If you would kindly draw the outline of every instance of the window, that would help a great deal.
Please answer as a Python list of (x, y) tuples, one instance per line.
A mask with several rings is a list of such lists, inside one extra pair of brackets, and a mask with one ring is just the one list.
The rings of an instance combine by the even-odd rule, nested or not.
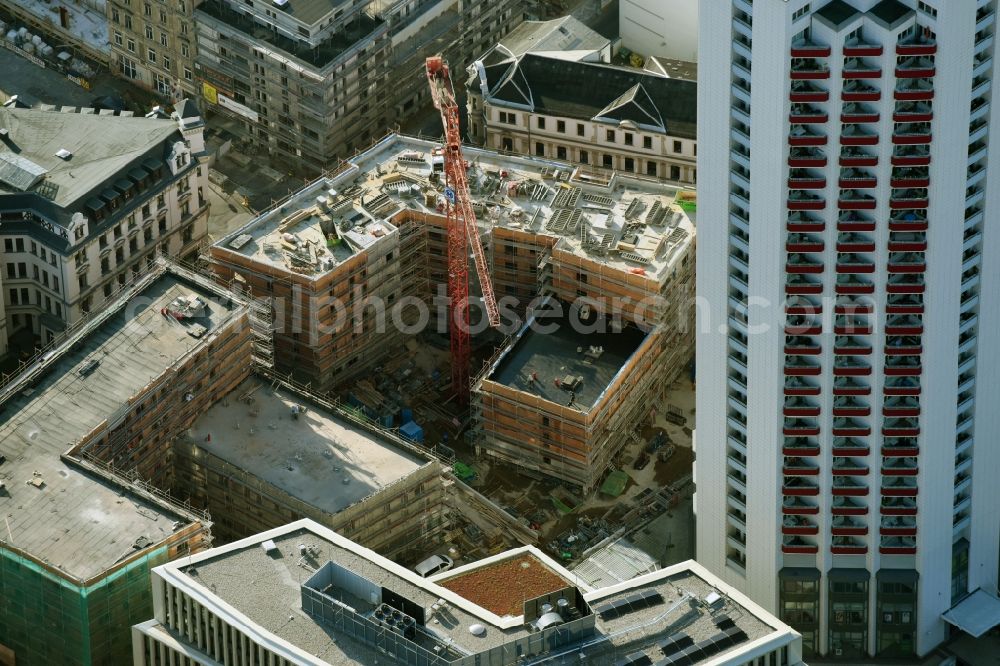
[(608, 154), (603, 154), (602, 163), (605, 168), (613, 168), (613, 159), (612, 155)]
[(167, 46), (167, 35), (165, 32), (161, 32), (160, 35), (160, 44), (163, 46)]
[(540, 129), (545, 129), (546, 125), (545, 124), (546, 119), (543, 117), (539, 117), (537, 120), (537, 127)]
[(501, 111), (499, 114), (499, 121), (506, 124), (517, 125), (517, 114)]
[(146, 23), (144, 30), (145, 38), (148, 40), (152, 40), (154, 36), (152, 26)]
[(189, 47), (186, 43), (182, 43), (181, 46), (181, 51), (182, 57), (186, 58), (189, 57)]
[(161, 24), (166, 24), (167, 22), (167, 15), (165, 11), (161, 9), (159, 13), (159, 19)]
[(19, 295), (17, 289), (9, 289), (9, 300), (11, 305), (19, 305)]
[(111, 18), (112, 18), (112, 22), (117, 24), (120, 23), (120, 14), (118, 10), (113, 8)]
[(682, 146), (682, 142), (674, 139), (673, 144), (673, 152), (679, 154), (683, 152)]
[(565, 121), (561, 120), (557, 120), (557, 132), (561, 133), (565, 133), (566, 131), (566, 126)]
[(536, 142), (535, 147), (535, 156), (544, 156), (545, 154), (544, 144), (541, 142)]
[(630, 157), (626, 157), (624, 161), (625, 170), (631, 172), (635, 170), (634, 159)]
[(645, 136), (647, 137), (643, 137), (643, 148), (646, 149), (652, 149), (653, 145), (652, 141), (652, 137)]
[(191, 69), (185, 67), (183, 71), (184, 79), (189, 81), (193, 80), (193, 75)]
[(810, 5), (807, 3), (799, 9), (795, 11), (792, 15), (792, 20), (793, 22), (801, 18), (809, 13), (810, 9)]
[(125, 78), (133, 79), (137, 78), (137, 73), (135, 63), (134, 61), (128, 58), (122, 57), (120, 60), (120, 71)]
[(24, 238), (15, 238), (15, 248), (17, 252), (25, 252)]
[(156, 51), (150, 47), (147, 51), (147, 58), (150, 63), (157, 63), (157, 58)]
[(567, 149), (563, 146), (557, 146), (556, 153), (557, 158), (563, 160), (567, 159)]
[(164, 54), (162, 58), (162, 65), (164, 69), (169, 70), (170, 68), (171, 63), (170, 59), (168, 55)]
[(134, 39), (128, 37), (127, 42), (127, 50), (132, 53), (136, 53), (136, 45)]
[(657, 163), (651, 160), (646, 162), (646, 174), (649, 176), (656, 177), (658, 174)]
[(933, 18), (936, 18), (937, 14), (937, 9), (932, 6), (928, 3), (921, 0), (917, 4), (918, 10), (924, 13)]
[(124, 18), (124, 25), (127, 30), (132, 30), (133, 26), (132, 22), (132, 18), (130, 14), (126, 14)]
[(121, 33), (115, 30), (114, 35), (114, 41), (117, 46), (121, 47), (123, 44), (123, 37)]
[(585, 134), (585, 127), (583, 124), (579, 123), (577, 125), (577, 135), (580, 136), (584, 136)]
[(169, 79), (159, 74), (154, 73), (153, 78), (155, 90), (162, 95), (169, 95), (171, 90), (170, 86)]
[(613, 143), (616, 139), (614, 130), (606, 130), (606, 140)]
[(513, 143), (511, 137), (503, 137), (501, 140), (501, 150), (512, 152), (513, 150)]
[(670, 179), (676, 181), (680, 180), (680, 167), (676, 165), (671, 165), (670, 170)]
[(631, 133), (626, 132), (625, 134), (624, 132), (624, 141), (625, 145), (629, 145), (629, 146), (633, 145), (633, 134)]
[(144, 15), (148, 17), (152, 16), (152, 8), (150, 4), (145, 2), (144, 7)]
[(6, 263), (7, 271), (7, 278), (11, 279), (16, 277), (16, 271), (15, 264), (11, 263)]
[(579, 150), (579, 161), (583, 164), (589, 164), (589, 155), (588, 151), (584, 150)]

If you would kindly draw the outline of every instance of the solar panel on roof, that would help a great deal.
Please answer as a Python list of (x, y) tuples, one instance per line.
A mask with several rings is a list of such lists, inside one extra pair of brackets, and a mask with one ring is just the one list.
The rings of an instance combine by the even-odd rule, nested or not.
[(714, 620), (715, 625), (720, 629), (724, 630), (729, 628), (735, 626), (735, 624), (731, 617), (725, 614), (721, 614), (716, 616)]
[(641, 652), (636, 652), (630, 654), (623, 658), (615, 662), (615, 666), (649, 666), (652, 664), (652, 660), (648, 656)]
[(673, 634), (663, 641), (661, 641), (658, 645), (662, 652), (667, 656), (683, 650), (693, 644), (693, 639), (687, 634), (683, 632)]
[(22, 156), (8, 152), (0, 153), (0, 182), (20, 191), (26, 191), (38, 182), (47, 172), (45, 168)]

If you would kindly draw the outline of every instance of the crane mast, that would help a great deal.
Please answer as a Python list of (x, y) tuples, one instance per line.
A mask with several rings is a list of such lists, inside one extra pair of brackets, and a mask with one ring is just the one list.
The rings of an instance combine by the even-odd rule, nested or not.
[(471, 352), (470, 337), (468, 246), (472, 247), (474, 261), (481, 286), (485, 308), (490, 325), (496, 328), (500, 323), (500, 316), (469, 192), (465, 162), (462, 152), (458, 106), (455, 99), (448, 66), (441, 57), (431, 57), (426, 60), (426, 70), (434, 105), (440, 111), (445, 133), (445, 142), (443, 148), (447, 226), (448, 293), (450, 306), (449, 327), (452, 389), (461, 402), (468, 400), (470, 387), (469, 366)]

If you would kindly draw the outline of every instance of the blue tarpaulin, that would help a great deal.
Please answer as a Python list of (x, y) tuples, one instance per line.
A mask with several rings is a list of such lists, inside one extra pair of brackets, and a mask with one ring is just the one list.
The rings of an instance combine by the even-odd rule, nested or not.
[(403, 437), (417, 443), (424, 443), (424, 434), (422, 428), (413, 421), (409, 421), (400, 427), (400, 432)]

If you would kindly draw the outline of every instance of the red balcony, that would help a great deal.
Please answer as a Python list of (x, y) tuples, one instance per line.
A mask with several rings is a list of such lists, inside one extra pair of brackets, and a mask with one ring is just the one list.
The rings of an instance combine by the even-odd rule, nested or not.
[(788, 142), (791, 147), (798, 147), (823, 146), (828, 143), (828, 136), (809, 132), (803, 132), (796, 134), (790, 134)]
[(877, 187), (877, 179), (873, 176), (859, 176), (847, 177), (841, 176), (838, 180), (839, 187), (845, 189), (869, 189)]
[(872, 303), (861, 302), (850, 299), (838, 300), (835, 306), (835, 314), (845, 314), (849, 315), (856, 314), (869, 314), (875, 311)]
[(828, 121), (829, 117), (827, 113), (818, 109), (803, 108), (797, 109), (793, 107), (789, 115), (789, 122), (802, 124), (809, 123), (824, 124)]
[(786, 272), (790, 274), (819, 274), (823, 272), (823, 262), (813, 261), (802, 255), (798, 254), (794, 254), (789, 256), (786, 266)]
[[(784, 370), (784, 375), (789, 377), (796, 376), (818, 376), (821, 372), (821, 367), (817, 365), (807, 364), (800, 364), (793, 365), (785, 365)], [(785, 434), (789, 434), (787, 429)]]
[(840, 144), (843, 146), (870, 146), (877, 145), (880, 137), (876, 134), (854, 130), (855, 131), (845, 132), (840, 135)]
[(829, 67), (821, 64), (814, 62), (801, 62), (793, 64), (790, 70), (790, 79), (793, 81), (807, 81), (829, 79), (830, 75)]
[[(789, 396), (814, 396), (819, 395), (821, 391), (820, 387), (807, 384), (803, 380), (796, 378), (787, 378), (784, 387), (784, 395)], [(814, 455), (812, 454), (800, 454), (803, 455)]]
[(792, 81), (789, 98), (792, 103), (800, 103), (825, 102), (829, 100), (829, 92), (816, 87), (815, 85), (807, 81)]
[(824, 189), (826, 185), (826, 179), (822, 177), (789, 177), (788, 182), (789, 189), (806, 190), (815, 190)]
[(898, 105), (893, 114), (893, 118), (894, 122), (930, 122), (933, 118), (933, 112), (930, 105), (921, 103), (902, 103)]
[(896, 346), (887, 345), (884, 351), (887, 356), (919, 356), (922, 352), (922, 346), (919, 344), (900, 344)]
[(819, 427), (812, 424), (793, 421), (783, 426), (783, 434), (787, 437), (803, 437), (818, 436), (819, 432)]
[[(813, 418), (820, 416), (820, 407), (812, 405), (799, 403), (785, 404), (783, 410), (783, 415), (786, 417), (796, 418), (800, 417)], [(796, 453), (786, 455), (801, 455)], [(814, 455), (812, 454), (801, 454), (804, 455)]]
[(848, 255), (843, 255), (845, 256), (837, 261), (836, 270), (838, 274), (868, 274), (873, 273), (875, 268), (874, 263), (867, 261)]
[(917, 322), (895, 323), (891, 320), (885, 327), (885, 333), (888, 335), (900, 335), (904, 336), (913, 335), (922, 335), (923, 331), (922, 323)]
[(834, 331), (836, 335), (871, 335), (873, 329), (871, 325), (860, 321), (850, 322), (838, 322), (834, 325)]
[(825, 199), (813, 196), (811, 197), (789, 197), (787, 204), (788, 209), (792, 211), (812, 211), (823, 210), (825, 207)]
[(879, 121), (881, 115), (876, 111), (855, 103), (851, 103), (844, 107), (841, 114), (840, 119), (842, 123), (875, 123)]
[(838, 467), (835, 462), (831, 473), (835, 477), (858, 476), (865, 476), (869, 474), (869, 468), (865, 466), (859, 466), (852, 463), (851, 464)]
[(792, 459), (784, 464), (783, 469), (783, 473), (786, 477), (797, 476), (815, 476), (819, 474), (819, 467), (813, 464), (806, 463), (800, 459)]
[(783, 515), (814, 515), (818, 514), (819, 510), (818, 506), (810, 505), (799, 499), (795, 498), (787, 498), (783, 501), (782, 510)]
[(839, 164), (844, 167), (873, 167), (878, 165), (878, 157), (865, 152), (859, 148), (853, 147), (842, 148), (839, 160)]
[(882, 429), (882, 435), (885, 437), (918, 437), (920, 433), (920, 428), (915, 426), (908, 426), (904, 427), (900, 426), (884, 426)]
[(864, 344), (854, 341), (850, 342), (842, 343), (837, 343), (834, 348), (835, 355), (852, 356), (863, 356), (870, 355), (873, 350), (872, 345)]
[(919, 376), (922, 372), (922, 367), (919, 365), (905, 366), (886, 366), (883, 373), (887, 376)]
[(855, 190), (843, 190), (839, 196), (838, 203), (839, 210), (872, 210), (876, 208), (877, 203), (875, 198), (869, 195), (863, 194)]
[(782, 544), (782, 552), (785, 554), (816, 554), (818, 551), (818, 546), (806, 544)]
[(880, 509), (880, 513), (883, 515), (900, 516), (913, 516), (917, 514), (917, 509), (915, 504), (911, 506), (907, 505), (888, 505), (883, 504)]
[(852, 275), (848, 275), (847, 277), (855, 278), (848, 281), (840, 281), (844, 275), (840, 275), (835, 286), (835, 293), (839, 295), (862, 295), (875, 293), (875, 285), (869, 282), (865, 282), (856, 278)]
[(886, 466), (882, 466), (882, 474), (885, 476), (916, 476), (918, 473), (918, 467), (914, 464), (912, 465)]
[(882, 55), (884, 48), (880, 45), (863, 43), (851, 39), (852, 43), (846, 44), (843, 48), (843, 55), (846, 57), (860, 57), (869, 56), (876, 57)]
[(813, 151), (792, 149), (789, 154), (788, 165), (793, 168), (825, 167), (827, 163), (827, 158), (825, 154), (820, 151)]
[(918, 417), (920, 413), (920, 408), (919, 403), (894, 400), (887, 400), (883, 407), (883, 414), (887, 417)]
[(796, 356), (797, 355), (818, 355), (822, 352), (819, 344), (813, 343), (807, 339), (803, 340), (794, 339), (786, 342), (784, 350), (786, 355)]
[(925, 213), (922, 211), (918, 213), (909, 212), (901, 216), (895, 217), (891, 217), (889, 221), (889, 228), (891, 232), (925, 232), (928, 228), (928, 221), (922, 217)]
[(865, 536), (868, 532), (868, 528), (863, 525), (853, 525), (845, 524), (841, 525), (833, 524), (831, 527), (831, 534), (835, 536)]
[(921, 389), (918, 383), (917, 385), (911, 385), (885, 386), (883, 390), (884, 395), (889, 396), (919, 396), (921, 393)]
[(870, 448), (866, 446), (859, 446), (855, 445), (847, 446), (835, 446), (831, 449), (834, 456), (844, 456), (849, 457), (853, 456), (858, 457), (864, 457), (870, 454)]
[(866, 515), (868, 511), (867, 507), (845, 497), (840, 497), (831, 505), (831, 513), (835, 516), (855, 516)]
[[(805, 299), (802, 299), (806, 301), (793, 304), (787, 304), (785, 307), (785, 313), (788, 315), (803, 315), (807, 316), (812, 315), (821, 315), (823, 310), (822, 304), (814, 304)], [(816, 335), (813, 333), (802, 333), (802, 335)]]
[(785, 484), (782, 488), (783, 495), (791, 497), (816, 496), (819, 494), (819, 488), (816, 486), (799, 483), (801, 477), (794, 477), (786, 480)]
[(914, 457), (918, 455), (919, 451), (917, 447), (887, 446), (883, 446), (881, 449), (881, 455), (884, 457)]
[(791, 48), (791, 56), (794, 58), (824, 58), (829, 56), (831, 52), (831, 47), (811, 43), (803, 41), (796, 41)]
[(834, 396), (862, 396), (871, 394), (871, 387), (863, 385), (848, 377), (836, 379), (833, 391)]
[(903, 147), (895, 149), (891, 158), (891, 165), (900, 167), (907, 166), (913, 167), (930, 165), (931, 160), (930, 154), (926, 148)]
[(911, 57), (896, 66), (895, 75), (897, 79), (924, 79), (935, 77), (936, 69), (934, 64), (930, 59), (919, 57)]
[(866, 486), (852, 485), (848, 485), (840, 486), (834, 485), (831, 490), (832, 494), (838, 497), (857, 497), (866, 496), (869, 494), (869, 490)]
[(893, 133), (891, 142), (895, 145), (915, 145), (930, 144), (932, 140), (932, 136), (929, 130), (925, 131), (900, 133)]
[(856, 213), (845, 213), (838, 216), (837, 231), (844, 233), (854, 233), (852, 232), (867, 233), (874, 232), (876, 225), (875, 221), (863, 217)]
[(889, 526), (883, 524), (880, 528), (880, 534), (883, 536), (916, 536), (917, 530), (916, 526)]
[(834, 437), (868, 437), (871, 433), (871, 427), (848, 420), (845, 422), (839, 422), (835, 421), (832, 431)]
[(894, 240), (892, 235), (888, 245), (890, 252), (924, 252), (927, 248), (927, 244), (926, 240), (918, 240), (914, 238), (906, 240)]
[(870, 102), (879, 101), (881, 97), (881, 92), (877, 89), (867, 84), (862, 83), (859, 81), (850, 81), (843, 86), (841, 98), (845, 102)]
[(806, 535), (810, 536), (818, 534), (818, 527), (819, 526), (799, 523), (792, 524), (783, 524), (782, 526), (781, 533), (785, 535)]
[(841, 546), (831, 545), (831, 553), (845, 555), (862, 555), (866, 554), (868, 550), (867, 546), (863, 545)]
[(874, 240), (851, 233), (841, 236), (838, 240), (836, 248), (838, 252), (849, 253), (858, 253), (856, 252), (866, 253), (875, 251), (875, 245)]
[(789, 295), (818, 295), (823, 293), (823, 284), (818, 282), (794, 281), (796, 282), (788, 281), (785, 286), (785, 293)]
[(888, 294), (922, 294), (925, 290), (925, 285), (921, 282), (914, 282), (908, 281), (906, 282), (890, 282), (886, 288)]
[(896, 44), (896, 55), (903, 56), (925, 56), (935, 54), (937, 49), (936, 41), (922, 35), (918, 34), (906, 40)]
[(880, 546), (879, 551), (882, 555), (912, 555), (916, 554), (917, 550), (916, 546), (903, 546), (901, 545), (897, 546)]
[(882, 496), (887, 497), (914, 497), (918, 494), (918, 490), (916, 486), (894, 485), (896, 486), (883, 486), (881, 489)]
[(928, 101), (934, 99), (934, 86), (924, 79), (909, 79), (898, 84), (894, 92), (894, 99), (898, 101)]
[(856, 58), (851, 58), (845, 62), (842, 72), (842, 78), (846, 80), (877, 79), (881, 78), (882, 72), (881, 68), (877, 66)]
[(912, 173), (908, 175), (893, 176), (890, 180), (890, 186), (893, 188), (926, 188), (929, 184), (929, 177), (926, 173), (920, 174), (916, 173)]
[(820, 324), (808, 323), (791, 323), (785, 326), (785, 335), (819, 335), (822, 331), (822, 327)]
[(890, 208), (894, 210), (919, 210), (926, 209), (929, 204), (929, 200), (925, 197), (899, 198), (890, 198)]
[(871, 367), (866, 365), (846, 365), (835, 365), (834, 370), (834, 375), (839, 377), (848, 376), (869, 376), (872, 371)]
[(903, 274), (924, 273), (926, 270), (926, 264), (924, 260), (900, 260), (896, 261), (890, 260), (888, 267), (888, 272), (892, 274)]
[(821, 220), (812, 219), (807, 213), (799, 212), (794, 212), (789, 215), (787, 223), (787, 228), (790, 233), (822, 233), (825, 229), (825, 223)]

